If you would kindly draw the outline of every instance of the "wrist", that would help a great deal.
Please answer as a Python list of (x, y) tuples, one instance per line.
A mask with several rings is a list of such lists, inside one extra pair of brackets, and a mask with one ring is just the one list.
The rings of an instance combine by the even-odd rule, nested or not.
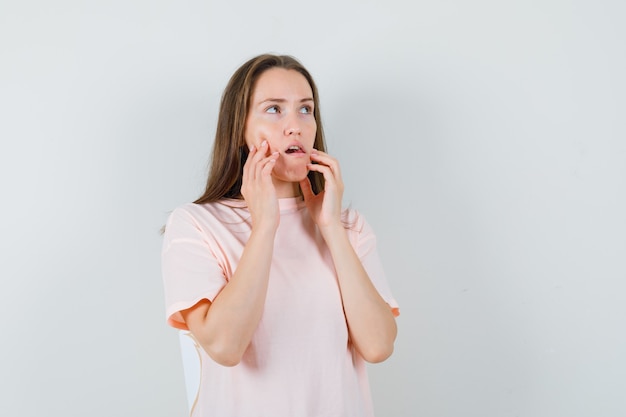
[(321, 226), (318, 225), (320, 232), (329, 245), (329, 241), (336, 241), (337, 239), (348, 238), (343, 224), (340, 220), (327, 225)]
[(251, 236), (253, 235), (261, 237), (272, 238), (274, 237), (278, 228), (279, 222), (275, 221), (264, 220), (256, 221), (253, 220), (252, 223)]

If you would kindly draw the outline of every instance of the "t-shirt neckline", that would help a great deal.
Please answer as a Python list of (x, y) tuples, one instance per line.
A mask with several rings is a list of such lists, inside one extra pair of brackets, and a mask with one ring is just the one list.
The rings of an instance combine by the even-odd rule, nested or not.
[[(279, 209), (281, 213), (296, 211), (304, 207), (305, 203), (302, 196), (296, 196), (298, 197), (280, 198), (278, 199)], [(247, 203), (242, 199), (223, 199), (221, 202), (226, 205), (232, 207), (243, 208), (247, 208)]]

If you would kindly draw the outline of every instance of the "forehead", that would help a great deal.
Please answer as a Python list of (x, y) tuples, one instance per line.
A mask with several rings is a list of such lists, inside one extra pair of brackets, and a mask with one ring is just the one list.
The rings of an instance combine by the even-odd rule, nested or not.
[(306, 78), (299, 72), (295, 70), (290, 70), (282, 68), (272, 68), (263, 72), (256, 81), (252, 95), (253, 102), (270, 98), (288, 99), (293, 98), (297, 99), (308, 98), (313, 98), (312, 90)]

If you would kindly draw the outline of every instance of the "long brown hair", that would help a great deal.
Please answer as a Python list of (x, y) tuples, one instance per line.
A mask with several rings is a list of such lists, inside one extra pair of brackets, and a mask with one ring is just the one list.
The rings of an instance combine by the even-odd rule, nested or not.
[[(320, 112), (318, 91), (311, 75), (298, 60), (291, 56), (263, 54), (249, 60), (236, 70), (230, 79), (222, 95), (214, 143), (211, 158), (211, 164), (204, 194), (193, 202), (198, 204), (217, 201), (224, 198), (242, 199), (241, 191), (243, 168), (249, 152), (244, 137), (245, 125), (247, 118), (252, 94), (257, 80), (263, 72), (274, 67), (297, 71), (305, 77), (312, 89), (314, 104), (314, 117), (316, 121), (317, 129), (313, 147), (325, 153), (326, 149)], [(324, 189), (324, 181), (323, 176), (311, 170), (308, 174), (313, 190), (316, 194)]]

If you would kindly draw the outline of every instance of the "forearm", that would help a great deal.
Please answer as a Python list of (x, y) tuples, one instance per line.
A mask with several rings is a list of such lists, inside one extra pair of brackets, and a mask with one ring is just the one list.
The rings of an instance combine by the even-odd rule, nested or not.
[(383, 299), (375, 288), (350, 242), (347, 233), (341, 224), (330, 229), (324, 230), (323, 234), (331, 253), (337, 274), (345, 313), (352, 342), (361, 355), (369, 362), (381, 362), (391, 355), (397, 331), (396, 323), (390, 307)]
[(237, 365), (251, 341), (262, 315), (267, 291), (271, 261), (273, 253), (274, 231), (255, 231), (254, 229), (245, 247), (237, 267), (229, 282), (215, 298), (211, 304), (194, 320), (187, 320), (190, 329), (202, 346), (212, 358), (223, 365), (230, 366)]

